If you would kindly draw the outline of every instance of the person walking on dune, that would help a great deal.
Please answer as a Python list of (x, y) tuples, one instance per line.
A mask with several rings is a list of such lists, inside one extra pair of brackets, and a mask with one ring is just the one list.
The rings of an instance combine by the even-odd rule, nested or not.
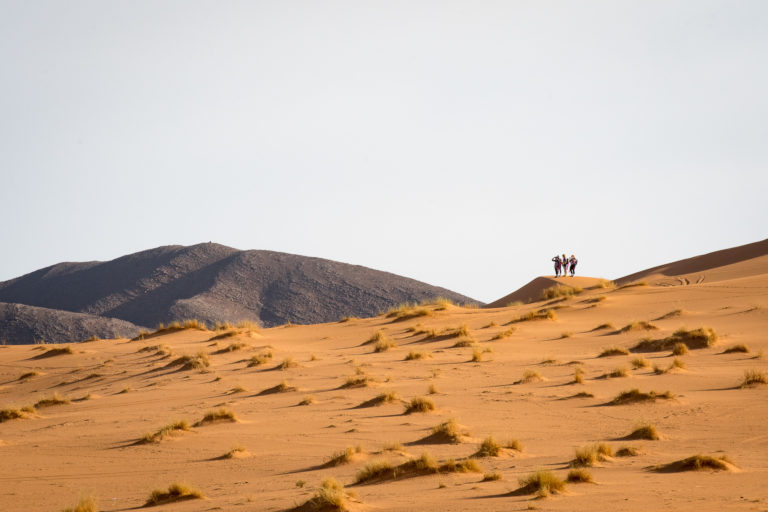
[(574, 257), (576, 256), (572, 254), (569, 261), (570, 275), (572, 277), (574, 277), (575, 273), (576, 266), (578, 262), (578, 260)]
[(560, 257), (556, 255), (557, 256), (553, 257), (551, 261), (555, 262), (554, 263), (555, 276), (556, 278), (560, 276), (561, 266), (561, 262)]
[(562, 272), (563, 277), (567, 276), (568, 272), (568, 263), (569, 261), (565, 254), (562, 254), (561, 260)]

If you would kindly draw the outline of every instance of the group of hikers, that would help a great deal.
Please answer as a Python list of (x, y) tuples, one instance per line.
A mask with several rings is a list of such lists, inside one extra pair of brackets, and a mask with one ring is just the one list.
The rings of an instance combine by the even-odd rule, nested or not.
[(559, 277), (562, 272), (562, 276), (566, 276), (570, 270), (570, 275), (572, 278), (575, 274), (575, 269), (578, 261), (573, 254), (567, 259), (566, 254), (562, 254), (562, 257), (556, 255), (551, 259), (554, 263), (555, 277)]

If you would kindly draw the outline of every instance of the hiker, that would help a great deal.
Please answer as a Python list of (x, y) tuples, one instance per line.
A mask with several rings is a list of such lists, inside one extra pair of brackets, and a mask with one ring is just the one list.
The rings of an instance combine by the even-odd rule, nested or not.
[(578, 262), (578, 261), (573, 254), (572, 254), (569, 261), (570, 274), (572, 278), (573, 277), (575, 273), (575, 269)]
[(568, 265), (569, 261), (565, 254), (562, 254), (561, 260), (562, 272), (563, 277), (567, 276), (568, 272)]
[(557, 255), (550, 260), (554, 262), (555, 276), (556, 278), (560, 276), (561, 266), (561, 261)]

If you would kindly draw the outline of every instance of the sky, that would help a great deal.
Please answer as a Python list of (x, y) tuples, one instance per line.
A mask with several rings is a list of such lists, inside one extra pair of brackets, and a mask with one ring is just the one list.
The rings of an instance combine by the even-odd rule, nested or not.
[(579, 274), (612, 279), (662, 263), (768, 238), (768, 2), (691, 0), (503, 1), (344, 1), (0, 0), (0, 282), (63, 261), (106, 260), (158, 246), (212, 241), (241, 249), (264, 249), (321, 257), (397, 273), (489, 302), (503, 296), (539, 275), (552, 274), (550, 258), (556, 254), (576, 254)]

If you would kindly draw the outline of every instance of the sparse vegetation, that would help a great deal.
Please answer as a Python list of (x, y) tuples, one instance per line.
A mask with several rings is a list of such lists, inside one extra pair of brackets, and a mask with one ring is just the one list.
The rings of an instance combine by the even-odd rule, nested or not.
[(570, 469), (565, 480), (569, 483), (591, 483), (595, 481), (592, 476), (586, 469), (580, 468), (573, 468), (575, 469)]
[(744, 371), (744, 377), (743, 381), (740, 386), (741, 388), (752, 387), (764, 384), (768, 384), (768, 373), (759, 370), (753, 369)]
[(238, 445), (231, 449), (220, 458), (227, 459), (242, 458), (246, 457), (250, 454), (244, 446)]
[(608, 280), (604, 279), (600, 279), (596, 284), (588, 288), (591, 289), (612, 289), (616, 287), (616, 286), (615, 282)]
[(510, 327), (510, 328), (500, 332), (495, 335), (491, 340), (492, 341), (500, 340), (512, 336), (516, 329), (514, 327)]
[(640, 455), (640, 451), (637, 447), (631, 446), (626, 446), (619, 448), (616, 452), (616, 457), (632, 457)]
[(570, 464), (573, 467), (578, 467), (591, 466), (595, 465), (598, 461), (602, 462), (613, 456), (613, 451), (611, 447), (604, 443), (599, 443), (588, 446), (579, 448), (575, 450), (575, 457)]
[(350, 446), (346, 447), (346, 449), (336, 453), (334, 453), (324, 465), (326, 467), (333, 467), (341, 465), (350, 463), (355, 455), (363, 453), (363, 446), (359, 444), (355, 446)]
[(651, 391), (647, 393), (643, 392), (636, 388), (619, 393), (611, 402), (614, 405), (620, 405), (644, 402), (652, 402), (661, 399), (669, 400), (674, 398), (674, 394), (668, 391), (662, 393), (658, 393), (654, 391)]
[(259, 395), (265, 395), (277, 393), (291, 392), (297, 390), (297, 388), (289, 385), (287, 381), (283, 380), (280, 384), (266, 389), (260, 392)]
[(625, 347), (612, 346), (603, 349), (602, 351), (598, 356), (599, 358), (603, 357), (607, 357), (624, 355), (628, 355), (630, 353)]
[(432, 428), (432, 433), (429, 437), (430, 440), (436, 442), (452, 444), (457, 444), (461, 443), (464, 436), (470, 435), (468, 431), (462, 429), (455, 419), (452, 418)]
[(11, 420), (16, 419), (22, 419), (27, 418), (27, 414), (30, 413), (31, 414), (35, 412), (34, 407), (28, 406), (21, 409), (12, 408), (8, 408), (0, 410), (0, 423)]
[(680, 342), (673, 344), (672, 351), (672, 355), (678, 356), (682, 356), (688, 354), (689, 352), (687, 345), (681, 342)]
[(225, 421), (226, 422), (235, 422), (239, 421), (234, 412), (225, 408), (219, 408), (205, 414), (202, 419), (195, 423), (194, 426), (197, 427), (212, 423)]
[(364, 483), (376, 480), (385, 480), (411, 476), (442, 473), (465, 472), (473, 472), (482, 473), (482, 468), (475, 459), (468, 459), (457, 461), (451, 459), (439, 464), (430, 453), (425, 452), (418, 458), (409, 460), (397, 466), (385, 461), (377, 461), (369, 463), (356, 474), (356, 484)]
[(344, 388), (353, 388), (366, 387), (375, 381), (373, 378), (365, 374), (359, 374), (357, 375), (349, 376), (341, 387)]
[(310, 405), (316, 403), (316, 398), (312, 395), (306, 395), (298, 404), (298, 405), (303, 406)]
[(415, 397), (406, 405), (405, 414), (410, 414), (418, 412), (427, 412), (435, 410), (435, 406), (433, 402), (428, 398), (424, 397)]
[(39, 372), (35, 371), (31, 371), (25, 373), (20, 376), (17, 380), (22, 381), (26, 381), (34, 377), (42, 375)]
[(628, 288), (635, 287), (647, 286), (649, 284), (645, 281), (638, 281), (629, 283), (623, 285), (618, 288), (619, 290)]
[(501, 454), (503, 446), (491, 436), (490, 437), (485, 438), (478, 449), (478, 451), (472, 456), (477, 457), (495, 457)]
[(540, 300), (549, 300), (562, 297), (570, 297), (574, 295), (577, 295), (583, 292), (583, 289), (579, 287), (575, 287), (559, 285), (554, 286), (550, 287), (543, 290), (540, 296)]
[(658, 330), (658, 327), (651, 323), (646, 321), (639, 321), (641, 322), (634, 321), (620, 329), (622, 333), (640, 330)]
[(189, 370), (194, 369), (199, 370), (203, 370), (209, 367), (210, 363), (208, 355), (204, 352), (200, 351), (195, 355), (184, 355), (172, 361), (168, 366), (181, 366), (181, 370)]
[(173, 422), (161, 428), (154, 432), (149, 432), (142, 437), (138, 442), (144, 444), (151, 443), (158, 443), (169, 437), (175, 433), (181, 431), (187, 431), (191, 428), (186, 420), (178, 420), (180, 421)]
[(534, 494), (540, 497), (545, 497), (565, 490), (565, 482), (557, 477), (550, 471), (540, 470), (519, 479), (520, 488), (513, 493), (516, 494)]
[(298, 367), (298, 363), (295, 362), (293, 357), (291, 356), (286, 356), (280, 364), (279, 367), (282, 370)]
[(631, 440), (659, 440), (660, 436), (655, 426), (649, 423), (642, 423), (638, 424), (630, 434), (626, 436), (626, 439)]
[(498, 325), (495, 321), (492, 321), (481, 328), (485, 329), (494, 327)]
[(474, 348), (473, 351), (471, 359), (472, 362), (482, 362), (483, 358), (484, 351), (479, 348)]
[(457, 341), (456, 341), (452, 347), (453, 348), (461, 348), (474, 346), (477, 342), (474, 338), (462, 338)]
[(40, 408), (70, 403), (70, 400), (64, 397), (61, 397), (58, 393), (54, 393), (54, 395), (50, 398), (40, 400), (36, 403), (34, 405), (35, 408)]
[(388, 391), (381, 393), (375, 397), (364, 402), (359, 405), (360, 408), (379, 406), (384, 404), (397, 402), (401, 400), (399, 394), (394, 391)]
[(407, 361), (425, 359), (429, 357), (430, 357), (429, 353), (421, 351), (413, 351), (413, 350), (409, 352), (409, 354), (403, 359)]
[(493, 473), (485, 473), (482, 480), (483, 482), (492, 481), (497, 481), (502, 479), (502, 475), (500, 473), (496, 472), (491, 472)]
[(248, 367), (252, 367), (259, 366), (265, 364), (270, 361), (273, 357), (272, 351), (266, 351), (251, 357), (248, 363)]
[(158, 489), (153, 491), (144, 506), (147, 507), (165, 504), (173, 502), (194, 499), (201, 499), (205, 498), (204, 494), (199, 490), (182, 483), (174, 483), (166, 490)]
[(405, 303), (395, 308), (389, 310), (386, 315), (387, 318), (392, 318), (396, 321), (402, 321), (414, 318), (433, 315), (431, 310), (414, 304)]
[(721, 353), (723, 354), (736, 353), (749, 353), (750, 349), (746, 345), (742, 344), (738, 344), (727, 348)]
[(633, 369), (637, 369), (649, 367), (650, 366), (650, 362), (643, 358), (636, 358), (631, 361), (631, 362)]
[(54, 347), (46, 349), (40, 354), (34, 357), (34, 359), (39, 359), (61, 355), (74, 354), (74, 350), (69, 346), (65, 346), (63, 347)]
[(296, 506), (294, 510), (311, 511), (339, 511), (343, 512), (348, 510), (347, 504), (349, 500), (355, 498), (352, 493), (345, 491), (344, 486), (333, 477), (324, 480), (320, 488), (316, 489), (312, 498), (300, 506)]
[(593, 333), (594, 331), (610, 329), (612, 330), (616, 328), (614, 326), (612, 323), (608, 322), (609, 323), (604, 323), (599, 325), (592, 329)]
[(672, 311), (671, 311), (655, 319), (657, 321), (663, 320), (680, 316), (684, 313), (682, 309), (677, 309)]
[(725, 455), (718, 457), (697, 454), (687, 458), (664, 465), (656, 466), (653, 470), (659, 472), (672, 472), (693, 471), (712, 470), (710, 471), (732, 470), (733, 462)]
[(616, 378), (629, 377), (629, 370), (625, 367), (618, 367), (613, 370), (602, 375), (600, 378), (606, 379), (611, 378)]
[(571, 331), (565, 331), (561, 333), (560, 339), (563, 339), (572, 337), (574, 333)]
[(374, 352), (378, 353), (387, 351), (391, 348), (396, 347), (396, 343), (388, 337), (384, 336), (383, 338), (375, 342), (374, 348)]
[(68, 507), (62, 510), (62, 512), (98, 512), (98, 507), (96, 499), (93, 495), (88, 495), (79, 497), (78, 502), (74, 507)]
[(439, 393), (439, 391), (436, 385), (433, 383), (434, 384), (430, 384), (428, 388), (428, 394), (434, 395)]
[(537, 371), (528, 369), (530, 370), (525, 370), (520, 380), (515, 383), (519, 384), (526, 384), (534, 382), (537, 382), (545, 380)]
[(649, 351), (647, 352), (668, 350), (675, 346), (678, 342), (686, 345), (688, 349), (698, 349), (710, 347), (716, 343), (717, 339), (717, 335), (713, 329), (704, 327), (693, 330), (688, 330), (681, 328), (674, 332), (671, 336), (661, 339), (646, 339), (642, 340), (631, 349), (637, 352)]
[(510, 320), (507, 325), (517, 323), (529, 321), (542, 320), (552, 319), (553, 320), (558, 317), (552, 309), (542, 309), (537, 311), (533, 311)]

